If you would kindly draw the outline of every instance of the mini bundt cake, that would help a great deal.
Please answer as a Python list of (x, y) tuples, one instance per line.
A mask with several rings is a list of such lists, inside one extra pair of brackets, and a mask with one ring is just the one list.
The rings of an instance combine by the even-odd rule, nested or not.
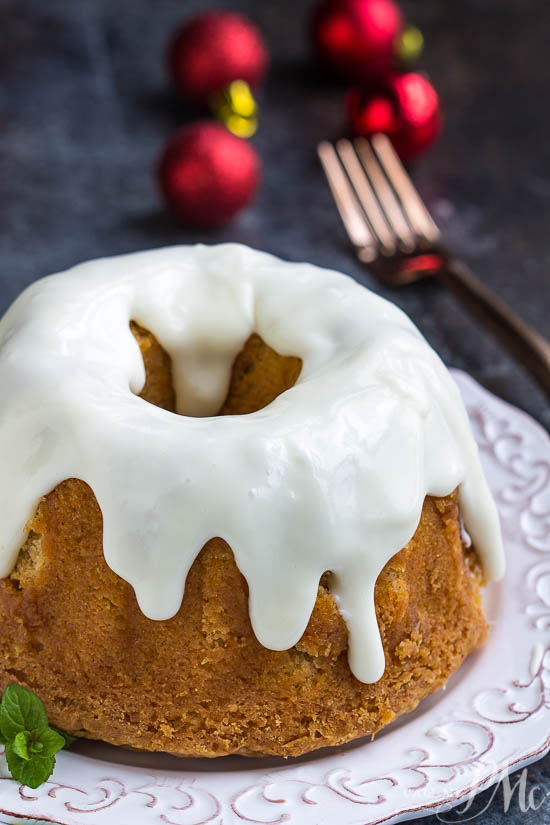
[[(401, 312), (339, 274), (280, 261), (234, 244), (211, 248), (181, 247), (92, 262), (36, 283), (22, 295), (0, 323), (0, 373), (6, 395), (0, 437), (7, 462), (18, 456), (19, 472), (9, 463), (0, 482), (6, 516), (0, 559), (0, 690), (15, 680), (41, 696), (52, 724), (72, 734), (131, 748), (207, 757), (229, 754), (293, 756), (374, 733), (442, 686), (489, 632), (479, 597), (483, 581), (502, 575), (503, 561), (497, 519), (458, 392), (439, 360)], [(461, 513), (474, 546), (464, 546)]]

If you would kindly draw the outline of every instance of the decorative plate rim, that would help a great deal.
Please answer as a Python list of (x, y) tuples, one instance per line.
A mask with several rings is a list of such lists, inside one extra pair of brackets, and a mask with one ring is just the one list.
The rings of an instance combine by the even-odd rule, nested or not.
[(486, 646), (467, 660), (447, 686), (369, 743), (364, 741), (293, 760), (246, 760), (241, 757), (227, 757), (222, 760), (178, 760), (158, 755), (137, 756), (91, 743), (82, 747), (84, 753), (61, 752), (52, 779), (33, 792), (8, 777), (4, 757), (0, 756), (0, 816), (67, 825), (116, 825), (125, 820), (137, 825), (225, 825), (298, 823), (302, 825), (353, 825), (382, 825), (448, 809), (499, 780), (508, 771), (522, 767), (544, 755), (550, 748), (550, 666), (550, 438), (543, 428), (526, 414), (490, 394), (465, 373), (454, 371), (471, 419), (490, 484), (500, 509), (508, 561), (506, 580), (487, 589), (486, 607), (489, 619), (499, 616)]

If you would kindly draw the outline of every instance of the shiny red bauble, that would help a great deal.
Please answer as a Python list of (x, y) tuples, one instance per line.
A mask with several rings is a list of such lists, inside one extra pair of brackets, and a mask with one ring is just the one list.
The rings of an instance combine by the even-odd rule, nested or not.
[(394, 65), (396, 41), (402, 31), (404, 23), (400, 9), (393, 0), (323, 0), (315, 13), (313, 20), (313, 40), (317, 51), (323, 61), (340, 74), (355, 82), (361, 83), (376, 76), (385, 76)]
[(245, 80), (254, 90), (264, 78), (268, 64), (268, 51), (260, 31), (246, 18), (236, 13), (221, 11), (209, 11), (200, 14), (189, 21), (177, 32), (168, 53), (169, 68), (176, 86), (183, 96), (197, 103), (205, 103), (213, 93), (220, 91), (234, 80)]
[(209, 121), (200, 121), (182, 129), (171, 138), (161, 157), (158, 173), (160, 186), (168, 206), (184, 223), (206, 227), (215, 226), (226, 222), (249, 203), (257, 189), (261, 174), (259, 158), (250, 143), (233, 135), (221, 124)]
[(424, 151), (437, 139), (442, 127), (442, 112), (437, 92), (426, 77), (415, 72), (400, 74), (393, 74), (384, 82), (369, 90), (355, 89), (348, 93), (346, 104), (348, 118), (351, 130), (354, 134), (368, 136), (381, 131), (388, 135), (402, 160), (410, 160)]

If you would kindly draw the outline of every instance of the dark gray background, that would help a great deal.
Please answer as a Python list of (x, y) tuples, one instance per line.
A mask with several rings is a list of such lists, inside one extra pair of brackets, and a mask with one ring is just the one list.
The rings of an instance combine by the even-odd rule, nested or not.
[[(182, 122), (196, 116), (177, 101), (166, 83), (163, 62), (164, 45), (175, 24), (195, 10), (211, 4), (192, 0), (0, 0), (0, 311), (33, 279), (87, 258), (180, 242), (236, 240), (294, 259), (342, 269), (378, 291), (383, 291), (352, 258), (315, 156), (316, 141), (340, 134), (343, 87), (320, 76), (309, 61), (306, 20), (313, 3), (306, 0), (235, 0), (224, 5), (247, 13), (260, 25), (272, 49), (273, 65), (262, 95), (261, 129), (254, 141), (265, 164), (263, 186), (255, 204), (233, 224), (215, 232), (200, 232), (179, 226), (163, 210), (152, 173), (163, 142)], [(550, 335), (550, 149), (548, 103), (550, 80), (550, 16), (546, 0), (412, 0), (403, 3), (409, 18), (423, 29), (427, 43), (421, 65), (429, 72), (442, 97), (447, 123), (440, 143), (415, 166), (414, 177), (453, 247), (481, 277), (543, 333)], [(465, 369), (486, 386), (550, 426), (550, 405), (520, 369), (474, 324), (434, 282), (384, 293), (406, 310), (449, 365)], [(521, 814), (515, 798), (506, 818), (527, 824), (550, 820), (550, 802), (538, 812)], [(479, 821), (496, 825), (505, 819), (500, 792)], [(529, 780), (550, 786), (549, 757), (529, 770)]]

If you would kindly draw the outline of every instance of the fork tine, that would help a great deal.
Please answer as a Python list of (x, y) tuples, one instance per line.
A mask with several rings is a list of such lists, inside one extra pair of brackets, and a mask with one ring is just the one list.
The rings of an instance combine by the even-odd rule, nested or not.
[(379, 242), (381, 253), (389, 255), (395, 251), (395, 239), (391, 231), (371, 185), (360, 163), (353, 147), (348, 139), (340, 139), (336, 145), (336, 151), (347, 173), (359, 201), (366, 215), (371, 227)]
[(436, 243), (440, 238), (440, 232), (418, 193), (387, 136), (381, 133), (372, 136), (371, 142), (375, 150), (381, 165), (394, 188), (401, 202), (404, 211), (414, 231), (425, 238), (429, 242)]
[(361, 250), (361, 258), (367, 262), (375, 259), (377, 251), (377, 243), (363, 215), (360, 205), (344, 172), (334, 148), (328, 141), (323, 141), (317, 146), (317, 151), (331, 190), (334, 200), (351, 243), (357, 248)]
[(385, 214), (387, 220), (398, 240), (403, 251), (410, 252), (414, 249), (415, 243), (414, 235), (405, 217), (401, 206), (381, 167), (379, 162), (368, 141), (363, 137), (359, 137), (354, 140), (355, 149), (364, 167), (368, 177)]

